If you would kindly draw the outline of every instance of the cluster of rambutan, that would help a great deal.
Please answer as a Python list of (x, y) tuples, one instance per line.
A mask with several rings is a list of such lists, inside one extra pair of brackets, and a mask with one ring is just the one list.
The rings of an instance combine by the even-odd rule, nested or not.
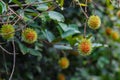
[[(70, 63), (69, 59), (66, 57), (61, 57), (58, 62), (60, 68), (63, 69), (67, 69), (69, 67)], [(66, 80), (65, 75), (63, 73), (59, 73), (57, 77), (57, 80)]]
[(105, 31), (106, 35), (110, 37), (114, 40), (118, 40), (119, 38), (119, 33), (118, 32), (113, 30), (112, 28), (108, 27), (107, 27)]
[[(81, 55), (86, 56), (90, 54), (91, 54), (92, 48), (92, 44), (91, 40), (86, 38), (82, 38), (80, 42), (78, 44), (78, 51)], [(100, 29), (101, 21), (100, 17), (96, 15), (91, 15), (93, 16), (90, 16), (88, 20), (88, 24), (89, 28), (90, 28), (94, 30), (98, 29), (99, 27)]]
[[(6, 24), (2, 25), (2, 26), (0, 30), (0, 33), (3, 38), (3, 39), (8, 40), (12, 39), (13, 38), (14, 38), (15, 33), (15, 29), (13, 25), (9, 24)], [(30, 44), (34, 43), (37, 39), (37, 32), (34, 30), (30, 28), (27, 28), (23, 30), (21, 34), (22, 36), (23, 41)]]

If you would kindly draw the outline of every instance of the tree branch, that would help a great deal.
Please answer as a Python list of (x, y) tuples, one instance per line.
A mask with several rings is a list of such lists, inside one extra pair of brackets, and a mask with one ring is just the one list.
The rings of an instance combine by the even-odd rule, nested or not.
[(12, 9), (8, 6), (8, 9), (13, 13), (19, 18), (21, 19), (23, 18), (19, 15)]
[(12, 41), (13, 47), (13, 55), (14, 53), (13, 58), (13, 66), (11, 74), (9, 78), (9, 80), (12, 80), (13, 74), (15, 69), (16, 57), (15, 45), (14, 40)]
[[(8, 54), (12, 55), (14, 53), (12, 53), (8, 51), (0, 45), (0, 48), (5, 52)], [(18, 54), (20, 53), (15, 53)]]

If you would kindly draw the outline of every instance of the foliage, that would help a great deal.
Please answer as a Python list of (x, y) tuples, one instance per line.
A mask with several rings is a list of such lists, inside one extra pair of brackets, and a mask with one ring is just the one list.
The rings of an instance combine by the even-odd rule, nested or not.
[[(0, 2), (0, 28), (6, 24), (11, 24), (15, 28), (15, 32), (9, 33), (8, 31), (8, 35), (15, 34), (13, 39), (6, 40), (2, 37), (2, 33), (0, 31), (0, 53), (1, 51), (0, 58), (0, 79), (3, 80), (57, 80), (59, 75), (62, 74), (61, 78), (68, 80), (120, 80), (120, 52), (120, 34), (119, 36), (120, 27), (119, 9), (118, 10), (119, 4), (116, 0), (4, 0)], [(92, 48), (92, 51), (90, 50), (90, 54), (86, 56), (81, 55), (81, 51), (77, 49), (79, 44), (83, 38), (90, 39), (91, 41), (90, 49)], [(23, 39), (21, 33), (27, 28), (32, 30), (28, 31), (30, 32), (34, 31), (37, 37), (31, 44), (25, 43)], [(102, 24), (96, 24), (96, 19), (91, 21), (100, 29), (92, 30), (88, 24), (88, 18), (93, 15), (97, 15), (99, 19), (98, 23)], [(67, 58), (68, 62), (67, 68), (63, 69), (60, 67), (59, 62), (62, 57)], [(16, 62), (15, 67), (13, 66)], [(29, 38), (31, 38), (31, 34)], [(83, 48), (86, 49), (86, 47)], [(13, 72), (13, 76), (12, 73), (10, 73)]]

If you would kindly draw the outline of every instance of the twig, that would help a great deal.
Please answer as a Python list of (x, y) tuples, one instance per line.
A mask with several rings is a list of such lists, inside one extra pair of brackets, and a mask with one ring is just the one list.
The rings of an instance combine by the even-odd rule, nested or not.
[[(10, 32), (6, 34), (0, 34), (1, 35), (6, 35), (14, 33), (23, 29), (21, 28), (18, 29), (14, 31), (16, 32)], [(39, 14), (32, 19), (33, 20), (34, 20), (42, 14), (43, 13), (37, 13)], [(26, 27), (30, 22), (32, 22), (31, 20), (29, 23), (28, 21), (28, 24), (24, 24), (26, 25), (22, 28)], [(18, 19), (13, 25), (17, 24), (16, 23), (17, 21), (18, 23), (19, 17)], [(51, 10), (51, 8), (46, 11), (46, 12), (50, 10)]]
[[(38, 15), (33, 18), (32, 21), (28, 22), (25, 26), (25, 27), (31, 22), (37, 18), (41, 15), (43, 14), (41, 13), (45, 13), (44, 12), (40, 13), (37, 11)], [(53, 7), (50, 7), (49, 9), (45, 11), (46, 12), (50, 11)]]
[(120, 0), (118, 0), (118, 7), (120, 7)]
[[(20, 5), (22, 6), (25, 7), (23, 6), (34, 5), (41, 4), (51, 2), (53, 2), (53, 0), (47, 0), (49, 1), (40, 2), (36, 2), (28, 4), (24, 4)], [(20, 7), (20, 6), (16, 4), (14, 5), (9, 5), (9, 7)]]
[[(79, 4), (81, 10), (87, 19), (89, 18), (85, 11), (83, 9), (81, 5)], [(79, 1), (79, 3), (80, 3), (80, 2)]]
[(0, 24), (5, 24), (10, 23), (14, 23), (14, 21), (10, 21), (8, 22), (0, 22)]
[[(0, 48), (5, 52), (8, 54), (12, 55), (14, 53), (12, 53), (8, 51), (0, 45)], [(20, 53), (15, 53), (18, 54)]]
[(7, 13), (9, 14), (1, 15), (0, 14), (0, 18), (2, 16), (3, 17), (12, 15), (14, 13)]
[[(87, 6), (85, 6), (85, 12), (87, 12)], [(87, 5), (88, 1), (87, 3), (87, 0), (86, 0), (85, 4)]]
[(84, 25), (84, 39), (86, 36), (86, 30), (87, 18), (86, 21)]
[(89, 18), (87, 14), (86, 14), (81, 6), (80, 5), (81, 10), (87, 19)]
[(62, 53), (65, 58), (66, 56), (66, 55), (64, 51), (62, 49), (61, 52)]
[[(87, 18), (86, 21), (84, 25), (84, 39), (86, 36), (86, 30)], [(87, 12), (87, 6), (85, 6), (85, 12)], [(87, 0), (86, 0), (85, 4), (87, 5)]]
[(5, 52), (9, 54), (14, 54), (9, 52), (0, 45), (0, 48)]
[(8, 9), (17, 16), (21, 19), (23, 18), (19, 15), (13, 10), (8, 6)]
[(0, 42), (0, 45), (5, 44), (6, 44), (6, 42), (2, 42), (1, 44)]
[[(39, 16), (42, 14), (39, 14), (32, 19), (33, 20), (34, 20)], [(31, 22), (33, 21), (31, 21), (29, 22), (25, 25), (25, 27)]]
[(14, 26), (20, 19), (19, 17), (13, 25)]
[(13, 47), (13, 55), (14, 53), (13, 58), (13, 66), (11, 74), (9, 78), (9, 80), (12, 80), (13, 74), (15, 69), (16, 57), (15, 45), (14, 40), (12, 41)]
[(10, 21), (15, 22), (14, 20), (18, 17), (16, 16)]

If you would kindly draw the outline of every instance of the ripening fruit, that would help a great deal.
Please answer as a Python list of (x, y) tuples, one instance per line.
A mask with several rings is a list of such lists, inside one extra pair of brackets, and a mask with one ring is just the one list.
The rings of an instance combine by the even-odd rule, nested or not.
[(66, 80), (65, 77), (65, 75), (61, 73), (59, 73), (57, 77), (57, 80)]
[(99, 28), (101, 24), (101, 18), (100, 20), (99, 16), (95, 15), (93, 15), (89, 17), (88, 21), (88, 25), (91, 29), (95, 29), (94, 30)]
[(5, 24), (3, 25), (2, 26), (2, 27), (0, 31), (1, 34), (4, 39), (8, 40), (14, 37), (15, 31), (15, 27), (14, 29), (13, 25), (9, 24)]
[(118, 18), (120, 18), (120, 9), (117, 13)]
[(107, 27), (105, 31), (107, 35), (111, 35), (112, 31), (113, 30), (109, 27)]
[(37, 35), (36, 31), (30, 28), (25, 28), (27, 29), (23, 30), (22, 34), (22, 38), (24, 42), (31, 44), (35, 42), (37, 39)]
[(113, 40), (118, 40), (119, 39), (119, 35), (118, 32), (114, 32), (116, 31), (112, 32), (112, 34), (111, 35)]
[(81, 55), (85, 56), (91, 54), (92, 48), (92, 44), (90, 40), (85, 38), (84, 37), (78, 45), (78, 50)]
[(59, 61), (59, 66), (63, 69), (65, 69), (69, 67), (69, 61), (66, 57), (62, 57)]

